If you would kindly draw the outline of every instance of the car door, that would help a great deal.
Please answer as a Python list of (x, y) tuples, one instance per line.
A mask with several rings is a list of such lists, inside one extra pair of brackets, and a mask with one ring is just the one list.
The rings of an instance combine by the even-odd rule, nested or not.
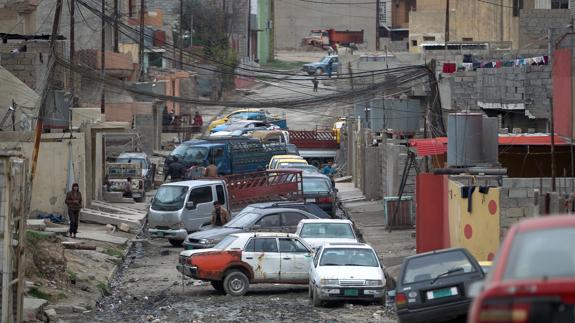
[(276, 238), (264, 238), (254, 237), (249, 240), (242, 253), (242, 260), (252, 268), (254, 275), (254, 281), (278, 281), (280, 277), (281, 260)]
[(183, 218), (182, 220), (186, 228), (190, 231), (196, 230), (203, 224), (211, 221), (211, 213), (213, 209), (214, 194), (212, 186), (202, 186), (200, 187), (194, 187), (191, 191), (188, 197), (187, 202), (184, 207)]
[(256, 221), (252, 227), (253, 230), (258, 231), (270, 231), (272, 232), (277, 231), (281, 229), (281, 225), (280, 214), (278, 213), (272, 213), (274, 214), (270, 214), (262, 216), (258, 221)]
[(281, 256), (280, 280), (285, 282), (302, 281), (308, 281), (310, 265), (312, 260), (311, 253), (297, 238), (279, 238), (279, 249)]
[(300, 221), (304, 219), (307, 219), (308, 217), (302, 213), (297, 212), (293, 212), (287, 211), (289, 212), (284, 212), (281, 214), (281, 218), (282, 232), (296, 233), (297, 227)]

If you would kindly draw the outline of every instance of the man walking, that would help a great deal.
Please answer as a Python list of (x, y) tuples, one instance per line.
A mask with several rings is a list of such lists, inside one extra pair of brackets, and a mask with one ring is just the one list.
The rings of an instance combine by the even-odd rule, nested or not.
[(214, 205), (214, 210), (212, 211), (211, 224), (215, 226), (222, 226), (229, 222), (230, 220), (230, 216), (227, 210), (221, 207), (221, 203), (218, 201), (216, 201), (212, 204)]
[(327, 65), (327, 73), (329, 78), (331, 78), (333, 69), (333, 59), (334, 58), (330, 59)]
[(70, 237), (76, 237), (77, 232), (78, 228), (79, 212), (82, 207), (82, 196), (79, 190), (79, 186), (76, 182), (72, 186), (72, 190), (67, 193), (66, 196), (65, 203), (68, 207), (68, 214), (70, 222), (69, 233)]
[(318, 86), (319, 82), (316, 75), (315, 77), (314, 75), (313, 81), (312, 79), (313, 87), (313, 92), (318, 92)]

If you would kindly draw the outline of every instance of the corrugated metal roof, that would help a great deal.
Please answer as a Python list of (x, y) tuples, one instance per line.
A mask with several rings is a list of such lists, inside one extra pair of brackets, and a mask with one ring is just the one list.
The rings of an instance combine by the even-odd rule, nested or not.
[[(429, 138), (413, 139), (409, 140), (409, 145), (415, 148), (418, 156), (430, 156), (443, 154), (447, 152), (447, 146), (448, 142), (447, 137), (438, 137), (436, 138)], [(514, 146), (527, 145), (536, 146), (551, 145), (551, 136), (547, 134), (521, 134), (519, 135), (499, 135), (498, 143), (502, 146)], [(564, 138), (555, 135), (555, 145), (568, 145), (569, 143)]]

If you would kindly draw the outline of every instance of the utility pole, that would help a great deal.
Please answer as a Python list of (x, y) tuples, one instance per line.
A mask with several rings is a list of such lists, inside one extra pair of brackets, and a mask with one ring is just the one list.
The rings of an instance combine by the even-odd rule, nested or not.
[(118, 0), (114, 0), (114, 4), (113, 2), (114, 8), (114, 46), (113, 50), (115, 53), (119, 53), (119, 32), (118, 28), (119, 12), (119, 4)]
[(139, 80), (140, 82), (144, 81), (144, 76), (145, 72), (144, 67), (144, 16), (145, 0), (140, 0), (140, 15), (139, 13), (140, 19), (139, 42), (139, 67), (140, 71)]
[(449, 22), (450, 4), (450, 0), (446, 0), (445, 22), (445, 30), (444, 34), (445, 44), (445, 49), (446, 51), (448, 47), (447, 42), (448, 44), (450, 36), (449, 33)]
[(269, 37), (270, 49), (270, 57), (269, 61), (271, 62), (271, 61), (275, 60), (275, 8), (275, 0), (270, 0), (270, 11), (271, 23), (269, 23), (270, 33)]
[(380, 37), (379, 33), (380, 25), (380, 0), (376, 0), (376, 27), (375, 31), (376, 39), (376, 50), (379, 51), (380, 49)]
[[(102, 0), (101, 9), (102, 14), (101, 25), (101, 75), (104, 80), (105, 76), (105, 40), (106, 42), (105, 35), (105, 29), (106, 25), (105, 22), (105, 18), (106, 0)], [(101, 110), (101, 114), (105, 114), (105, 82), (102, 82), (101, 102), (100, 105)]]
[(184, 46), (183, 37), (183, 23), (184, 19), (183, 14), (183, 0), (180, 0), (180, 10), (179, 31), (179, 68), (182, 69), (183, 65), (183, 44)]
[[(69, 54), (70, 64), (73, 65), (75, 64), (75, 4), (76, 0), (70, 0), (70, 21), (69, 42), (70, 42), (69, 49)], [(72, 94), (72, 101), (73, 103), (74, 91), (74, 87), (75, 83), (74, 78), (75, 75), (72, 68), (70, 70), (69, 78), (70, 82), (70, 90)]]
[(248, 1), (248, 5), (247, 24), (247, 57), (250, 58), (251, 56), (251, 31), (251, 0), (246, 0)]
[[(551, 99), (550, 112), (550, 124), (551, 146), (551, 166), (552, 188), (552, 192), (556, 192), (556, 174), (555, 167), (556, 169), (555, 160), (555, 134), (554, 119), (553, 102)], [(552, 30), (550, 27), (547, 34), (548, 46), (548, 54), (551, 59), (553, 53), (552, 36)]]

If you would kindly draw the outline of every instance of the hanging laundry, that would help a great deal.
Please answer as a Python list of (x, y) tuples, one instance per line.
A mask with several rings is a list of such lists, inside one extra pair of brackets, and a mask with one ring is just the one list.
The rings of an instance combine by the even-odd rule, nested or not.
[(447, 73), (450, 74), (456, 72), (456, 64), (454, 63), (444, 63), (443, 66), (443, 73)]
[(472, 63), (462, 63), (463, 67), (465, 71), (472, 71), (474, 68), (474, 64)]
[(497, 61), (495, 64), (496, 69), (497, 68), (501, 68), (502, 66), (502, 62), (501, 61)]
[(463, 57), (463, 63), (474, 63), (473, 56), (472, 54), (464, 54)]

